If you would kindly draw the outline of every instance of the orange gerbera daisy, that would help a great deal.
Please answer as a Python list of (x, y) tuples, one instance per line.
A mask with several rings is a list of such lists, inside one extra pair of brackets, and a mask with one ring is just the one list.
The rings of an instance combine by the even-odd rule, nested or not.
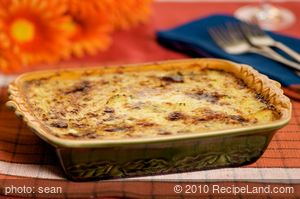
[[(127, 29), (131, 27), (145, 22), (149, 19), (151, 8), (151, 6), (152, 0), (121, 0), (123, 1), (117, 0), (107, 0), (102, 3), (106, 3), (108, 7), (107, 11), (111, 12), (110, 16), (113, 23), (116, 29)], [(103, 1), (97, 1), (100, 5)]]
[(95, 7), (95, 1), (69, 0), (69, 5), (67, 13), (71, 18), (66, 22), (61, 25), (61, 27), (64, 31), (68, 32), (71, 43), (70, 47), (73, 54), (80, 57), (84, 55), (85, 51), (89, 54), (95, 54), (99, 50), (104, 50), (108, 48), (111, 42), (111, 39), (109, 34), (112, 30), (112, 26), (107, 16), (104, 12), (99, 12)]
[(6, 73), (4, 74), (18, 72), (22, 66), (21, 61), (17, 55), (17, 54), (14, 53), (10, 47), (10, 42), (9, 44), (8, 39), (5, 39), (5, 35), (0, 33), (0, 40), (5, 41), (7, 42), (0, 42), (0, 73)]
[(14, 46), (13, 50), (14, 52), (19, 51), (19, 55), (23, 63), (29, 64), (43, 62), (50, 62), (55, 61), (67, 54), (66, 47), (68, 44), (67, 34), (63, 30), (59, 28), (57, 24), (61, 23), (67, 19), (64, 15), (66, 8), (66, 3), (61, 0), (12, 0), (10, 1), (2, 1), (6, 3), (0, 6), (0, 28), (7, 36)]

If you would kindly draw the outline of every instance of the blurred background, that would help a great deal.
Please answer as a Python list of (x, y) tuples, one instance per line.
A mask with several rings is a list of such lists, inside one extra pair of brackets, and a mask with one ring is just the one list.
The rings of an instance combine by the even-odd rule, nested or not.
[[(91, 0), (87, 1), (71, 0), (0, 0), (0, 72), (7, 75), (18, 74), (28, 71), (52, 68), (80, 67), (84, 66), (135, 63), (171, 59), (183, 58), (188, 56), (165, 48), (156, 41), (156, 31), (168, 29), (208, 15), (217, 14), (229, 14), (252, 23), (257, 23), (266, 29), (279, 31), (292, 36), (298, 36), (300, 32), (297, 25), (300, 7), (298, 1), (237, 1), (219, 0), (215, 1), (165, 0), (119, 0)], [(195, 6), (195, 1), (204, 3)]]

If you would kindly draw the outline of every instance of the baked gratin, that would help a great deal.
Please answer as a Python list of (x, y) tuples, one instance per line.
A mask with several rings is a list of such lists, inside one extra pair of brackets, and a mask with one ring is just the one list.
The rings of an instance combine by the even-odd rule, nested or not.
[(242, 79), (232, 72), (223, 70), (217, 67), (207, 67), (194, 63), (177, 66), (169, 65), (165, 67), (142, 67), (135, 66), (128, 69), (119, 68), (77, 73), (73, 76), (71, 71), (57, 72), (37, 78), (28, 79), (24, 84), (25, 95), (32, 114), (48, 128), (50, 133), (60, 138), (71, 139), (103, 139), (149, 138), (170, 135), (204, 133), (210, 131), (236, 128), (269, 123), (280, 118), (281, 113), (272, 102), (259, 93)]

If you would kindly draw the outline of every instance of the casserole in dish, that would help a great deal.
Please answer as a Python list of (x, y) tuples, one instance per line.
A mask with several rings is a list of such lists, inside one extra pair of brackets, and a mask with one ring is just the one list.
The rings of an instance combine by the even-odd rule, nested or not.
[(15, 109), (16, 114), (22, 117), (38, 136), (55, 147), (63, 168), (69, 178), (75, 180), (85, 180), (158, 174), (235, 166), (252, 163), (262, 155), (276, 130), (287, 124), (291, 116), (291, 104), (288, 98), (281, 93), (280, 84), (260, 74), (249, 66), (242, 65), (223, 60), (211, 59), (190, 59), (146, 64), (122, 66), (34, 72), (21, 75), (9, 86), (10, 100), (7, 105)]

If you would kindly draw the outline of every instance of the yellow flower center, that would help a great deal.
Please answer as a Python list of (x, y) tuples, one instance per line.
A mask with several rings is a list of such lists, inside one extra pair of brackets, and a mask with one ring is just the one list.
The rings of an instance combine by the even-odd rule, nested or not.
[(67, 32), (70, 37), (74, 36), (75, 34), (78, 30), (78, 26), (75, 21), (71, 19), (67, 21), (65, 21), (65, 22), (61, 24), (61, 28), (65, 31)]
[(11, 34), (14, 39), (19, 42), (23, 43), (32, 41), (35, 35), (35, 28), (34, 24), (30, 21), (26, 19), (18, 19), (14, 21), (11, 26)]

